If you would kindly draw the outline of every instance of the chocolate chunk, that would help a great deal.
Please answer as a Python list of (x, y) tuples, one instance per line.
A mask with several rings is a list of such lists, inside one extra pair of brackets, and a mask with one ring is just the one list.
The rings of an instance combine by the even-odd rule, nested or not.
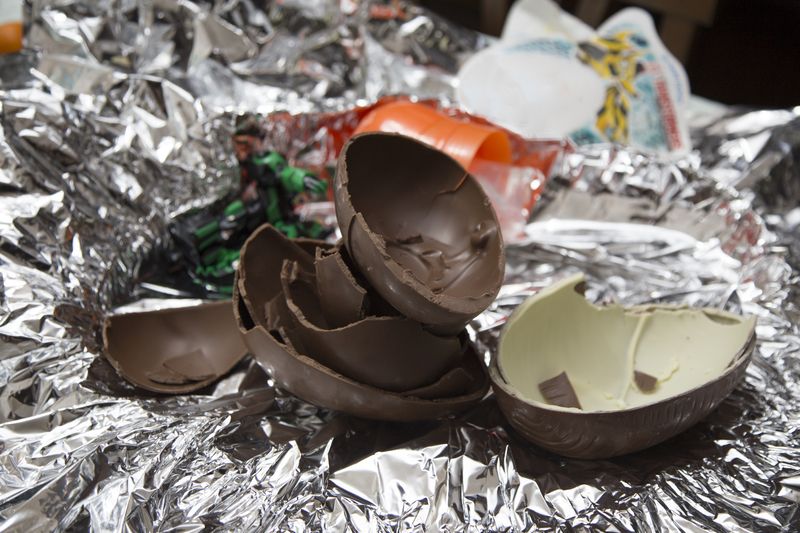
[(562, 373), (552, 378), (539, 383), (539, 389), (547, 402), (553, 405), (570, 408), (581, 408), (579, 401), (566, 372)]
[(585, 296), (587, 285), (585, 281), (580, 281), (574, 288), (575, 292), (583, 296)]
[(636, 385), (639, 390), (646, 393), (651, 392), (655, 389), (658, 381), (659, 380), (655, 377), (646, 373), (638, 371), (634, 371), (634, 381)]

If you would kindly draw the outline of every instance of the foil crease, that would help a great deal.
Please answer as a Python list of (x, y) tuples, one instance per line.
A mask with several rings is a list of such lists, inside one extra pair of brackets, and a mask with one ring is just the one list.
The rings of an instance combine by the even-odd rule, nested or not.
[[(496, 303), (471, 325), (472, 337), (490, 355), (505, 318), (524, 298), (559, 278), (581, 269), (590, 278), (588, 296), (596, 301), (675, 302), (715, 306), (758, 315), (759, 345), (743, 385), (707, 419), (675, 439), (647, 451), (608, 461), (569, 461), (526, 444), (509, 429), (491, 398), (453, 420), (411, 425), (370, 422), (319, 409), (277, 390), (258, 366), (247, 360), (215, 385), (190, 396), (166, 397), (143, 393), (124, 383), (103, 359), (99, 330), (107, 312), (192, 303), (172, 300), (145, 301), (121, 308), (142, 293), (135, 280), (144, 255), (165, 245), (167, 224), (186, 210), (210, 204), (229, 190), (237, 177), (230, 142), (237, 112), (339, 111), (393, 92), (450, 100), (458, 64), (486, 41), (418, 7), (401, 2), (310, 1), (250, 2), (32, 0), (26, 7), (28, 53), (0, 58), (0, 444), (0, 531), (117, 531), (303, 531), (775, 531), (800, 530), (800, 422), (800, 333), (797, 329), (797, 187), (798, 121), (795, 111), (735, 112), (694, 129), (696, 152), (676, 162), (611, 146), (589, 146), (564, 154), (546, 186), (523, 244), (509, 248), (508, 279)], [(302, 115), (275, 133), (299, 154), (317, 152), (331, 132), (303, 128)]]

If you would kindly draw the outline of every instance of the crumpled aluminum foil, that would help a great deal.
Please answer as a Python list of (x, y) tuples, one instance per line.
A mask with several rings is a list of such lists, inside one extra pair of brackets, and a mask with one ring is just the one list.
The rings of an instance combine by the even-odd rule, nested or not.
[[(165, 397), (142, 393), (123, 382), (103, 359), (99, 328), (106, 313), (148, 291), (136, 283), (143, 256), (165, 244), (167, 223), (188, 209), (209, 204), (230, 188), (237, 174), (229, 142), (236, 112), (338, 110), (397, 91), (448, 100), (460, 59), (485, 44), (484, 39), (405, 2), (281, 1), (261, 8), (250, 2), (32, 0), (28, 11), (28, 53), (0, 59), (0, 465), (0, 531), (268, 530), (273, 531), (523, 530), (610, 531), (788, 531), (800, 529), (800, 391), (796, 232), (798, 125), (795, 111), (736, 113), (695, 130), (696, 154), (679, 161), (664, 161), (610, 146), (588, 146), (563, 157), (540, 202), (525, 244), (508, 249), (508, 281), (496, 303), (472, 325), (474, 340), (490, 352), (501, 324), (513, 307), (538, 289), (578, 269), (588, 273), (592, 300), (637, 303), (656, 301), (714, 305), (759, 316), (759, 346), (744, 383), (711, 417), (682, 435), (651, 450), (608, 461), (569, 461), (528, 445), (509, 429), (491, 398), (457, 419), (410, 425), (363, 421), (322, 410), (276, 390), (258, 366), (247, 360), (217, 384), (192, 396)], [(318, 131), (286, 130), (296, 146), (317, 146)], [(136, 309), (175, 304), (175, 300), (137, 302)]]

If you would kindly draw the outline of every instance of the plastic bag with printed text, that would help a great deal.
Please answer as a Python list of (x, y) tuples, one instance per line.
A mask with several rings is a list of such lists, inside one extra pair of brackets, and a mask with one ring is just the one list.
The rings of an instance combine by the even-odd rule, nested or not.
[(510, 13), (501, 38), (497, 43), (478, 53), (465, 63), (459, 74), (458, 97), (461, 105), (469, 112), (481, 115), (527, 137), (568, 137), (578, 144), (614, 142), (645, 150), (683, 154), (691, 149), (686, 117), (689, 89), (686, 72), (660, 41), (651, 16), (639, 8), (627, 8), (608, 19), (596, 31), (562, 10), (550, 0), (523, 0), (516, 3)]

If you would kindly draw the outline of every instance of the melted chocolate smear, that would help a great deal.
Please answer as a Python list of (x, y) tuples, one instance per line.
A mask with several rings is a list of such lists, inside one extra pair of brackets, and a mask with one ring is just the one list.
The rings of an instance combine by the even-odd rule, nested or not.
[(562, 373), (552, 378), (539, 383), (538, 387), (547, 402), (553, 405), (569, 408), (581, 408), (579, 401), (566, 372)]
[(653, 376), (643, 372), (638, 371), (634, 371), (634, 381), (639, 390), (645, 393), (651, 392), (656, 389), (657, 382), (657, 378)]

